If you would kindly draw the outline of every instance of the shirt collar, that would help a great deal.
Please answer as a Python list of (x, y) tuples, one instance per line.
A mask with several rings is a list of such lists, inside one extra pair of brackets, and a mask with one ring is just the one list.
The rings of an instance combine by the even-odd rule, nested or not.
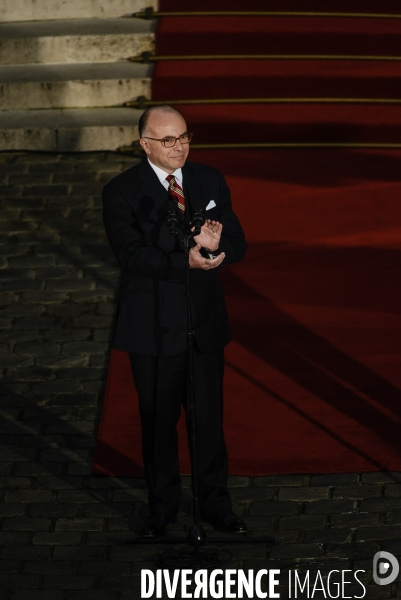
[[(152, 163), (149, 159), (147, 159), (150, 165), (156, 174), (160, 182), (165, 186), (166, 178), (169, 175), (165, 171), (161, 169), (157, 166)], [(172, 174), (176, 179), (180, 186), (182, 187), (183, 180), (182, 169), (180, 168), (176, 170), (172, 173)]]

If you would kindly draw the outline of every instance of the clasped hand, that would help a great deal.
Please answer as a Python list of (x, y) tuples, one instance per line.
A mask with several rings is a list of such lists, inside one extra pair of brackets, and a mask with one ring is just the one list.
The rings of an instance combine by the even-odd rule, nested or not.
[(200, 254), (201, 247), (208, 251), (213, 252), (217, 250), (219, 246), (222, 231), (223, 227), (221, 223), (207, 219), (201, 229), (201, 233), (193, 238), (196, 244), (189, 252), (189, 264), (190, 268), (197, 268), (205, 270), (216, 268), (221, 264), (225, 257), (225, 253), (223, 252), (219, 254), (214, 258), (205, 258)]

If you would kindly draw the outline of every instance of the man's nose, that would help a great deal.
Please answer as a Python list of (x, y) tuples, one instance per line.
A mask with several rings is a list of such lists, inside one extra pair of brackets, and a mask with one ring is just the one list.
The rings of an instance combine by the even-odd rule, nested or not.
[(175, 149), (182, 150), (183, 145), (180, 139), (181, 138), (176, 138), (176, 143), (175, 141), (174, 147)]

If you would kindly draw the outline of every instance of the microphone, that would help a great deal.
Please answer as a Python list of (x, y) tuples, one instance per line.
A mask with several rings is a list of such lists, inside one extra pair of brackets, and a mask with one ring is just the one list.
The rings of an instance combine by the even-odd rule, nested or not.
[(205, 223), (205, 217), (204, 210), (201, 208), (196, 208), (194, 211), (192, 222), (194, 229), (193, 235), (195, 236), (200, 234), (202, 225)]
[(177, 211), (177, 204), (175, 200), (169, 199), (167, 203), (167, 208), (165, 220), (166, 223), (169, 228), (170, 235), (173, 237), (178, 237), (177, 227), (179, 224), (179, 217)]

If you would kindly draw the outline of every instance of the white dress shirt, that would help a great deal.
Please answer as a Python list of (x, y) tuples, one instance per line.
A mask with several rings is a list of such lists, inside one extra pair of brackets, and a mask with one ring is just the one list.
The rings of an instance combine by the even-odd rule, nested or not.
[[(148, 159), (150, 165), (156, 174), (158, 178), (161, 183), (167, 191), (169, 188), (169, 182), (165, 179), (169, 174), (155, 165)], [(183, 178), (182, 169), (180, 168), (175, 171), (172, 174), (176, 179), (177, 182), (183, 190)]]

